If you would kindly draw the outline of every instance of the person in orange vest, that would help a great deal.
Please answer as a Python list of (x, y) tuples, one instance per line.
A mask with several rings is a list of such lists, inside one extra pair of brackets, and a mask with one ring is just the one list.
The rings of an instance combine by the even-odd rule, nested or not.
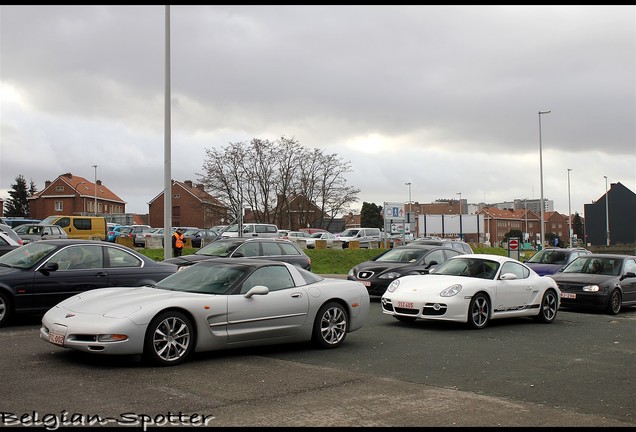
[(172, 237), (172, 241), (173, 255), (175, 257), (182, 256), (182, 253), (184, 245), (184, 235), (180, 227), (175, 232)]

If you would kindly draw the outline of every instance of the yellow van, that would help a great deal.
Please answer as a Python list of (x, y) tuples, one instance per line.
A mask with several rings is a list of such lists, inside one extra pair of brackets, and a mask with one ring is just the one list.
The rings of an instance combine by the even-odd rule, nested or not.
[(41, 224), (52, 224), (60, 226), (67, 234), (69, 239), (85, 239), (106, 240), (107, 236), (107, 223), (105, 217), (93, 216), (49, 216), (42, 221)]

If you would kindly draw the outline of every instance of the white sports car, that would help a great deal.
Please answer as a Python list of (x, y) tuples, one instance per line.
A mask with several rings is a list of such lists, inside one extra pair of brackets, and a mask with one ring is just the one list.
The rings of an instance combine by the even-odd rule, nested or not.
[(105, 288), (88, 291), (62, 301), (44, 315), (39, 338), (58, 346), (98, 354), (142, 355), (146, 359), (160, 365), (176, 365), (186, 360), (192, 353), (239, 347), (309, 341), (321, 348), (336, 348), (342, 344), (347, 333), (360, 329), (367, 321), (370, 301), (366, 288), (360, 282), (325, 278), (287, 263), (255, 259), (232, 258), (207, 260), (188, 267), (162, 280), (154, 286)]
[(544, 323), (552, 323), (555, 319), (560, 303), (560, 290), (552, 278), (541, 276), (519, 261), (508, 257), (484, 254), (469, 254), (454, 257), (441, 264), (427, 275), (404, 276), (393, 281), (381, 299), (383, 313), (391, 315), (400, 321), (411, 322), (417, 319), (454, 321), (467, 323), (473, 328), (480, 329), (485, 327), (491, 319), (517, 317), (532, 317)]

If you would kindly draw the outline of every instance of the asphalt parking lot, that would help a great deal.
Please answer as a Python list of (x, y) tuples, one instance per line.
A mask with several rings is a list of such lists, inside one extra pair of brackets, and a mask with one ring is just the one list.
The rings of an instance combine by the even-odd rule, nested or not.
[(86, 355), (51, 346), (38, 339), (38, 320), (30, 320), (0, 329), (0, 345), (4, 348), (0, 366), (4, 396), (0, 404), (3, 425), (52, 425), (72, 426), (99, 425), (142, 427), (159, 426), (378, 426), (467, 426), (471, 427), (514, 426), (607, 426), (630, 427), (636, 426), (634, 389), (636, 340), (636, 309), (628, 310), (614, 317), (603, 314), (560, 311), (556, 322), (547, 326), (527, 319), (493, 321), (485, 330), (473, 331), (459, 325), (423, 322), (405, 325), (381, 313), (378, 300), (373, 301), (369, 324), (348, 336), (344, 345), (336, 350), (314, 350), (303, 344), (200, 354), (181, 366), (164, 368), (147, 366), (135, 358), (112, 358)]

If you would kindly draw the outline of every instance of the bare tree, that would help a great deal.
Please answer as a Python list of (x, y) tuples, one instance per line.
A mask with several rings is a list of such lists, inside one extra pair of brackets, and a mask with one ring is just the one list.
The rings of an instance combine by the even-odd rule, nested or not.
[[(359, 189), (347, 186), (344, 174), (351, 172), (351, 165), (334, 154), (328, 156), (320, 149), (309, 150), (301, 145), (296, 139), (283, 137), (275, 141), (253, 139), (248, 143), (233, 143), (221, 149), (207, 149), (200, 181), (208, 191), (227, 206), (235, 216), (239, 215), (243, 204), (250, 208), (252, 219), (256, 222), (283, 224), (290, 226), (294, 220), (302, 227), (326, 218), (331, 221), (339, 213), (358, 200)], [(320, 215), (316, 214), (313, 206), (320, 208)], [(305, 204), (305, 200), (313, 205)], [(302, 196), (304, 200), (296, 199)]]

